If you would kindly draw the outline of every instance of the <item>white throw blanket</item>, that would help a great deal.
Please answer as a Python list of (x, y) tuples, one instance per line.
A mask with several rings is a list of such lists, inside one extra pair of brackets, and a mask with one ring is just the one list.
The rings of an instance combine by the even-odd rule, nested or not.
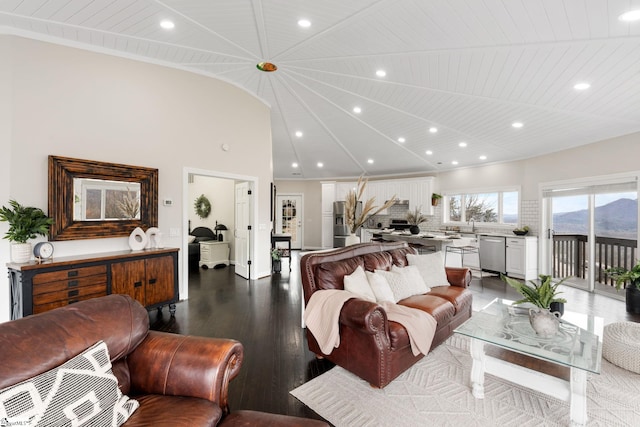
[[(320, 290), (313, 293), (306, 307), (304, 314), (304, 322), (317, 341), (323, 354), (330, 354), (332, 350), (340, 345), (339, 326), (339, 319), (341, 310), (345, 302), (352, 298), (358, 298), (356, 294), (342, 290)], [(379, 303), (387, 313), (387, 318), (391, 321), (397, 322), (404, 326), (408, 333), (413, 355), (421, 353), (426, 355), (430, 348), (435, 333), (437, 322), (431, 315), (421, 310), (403, 306), (388, 302)]]

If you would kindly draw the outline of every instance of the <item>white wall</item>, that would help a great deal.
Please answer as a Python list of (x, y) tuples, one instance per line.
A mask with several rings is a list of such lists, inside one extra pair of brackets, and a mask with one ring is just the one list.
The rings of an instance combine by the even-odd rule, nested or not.
[[(228, 229), (224, 234), (225, 241), (229, 242), (230, 248), (230, 258), (233, 263), (235, 252), (234, 247), (233, 230), (235, 227), (235, 181), (233, 180), (205, 176), (193, 175), (193, 182), (189, 184), (189, 199), (192, 203), (189, 207), (189, 220), (191, 220), (191, 230), (201, 226), (210, 228), (215, 234), (215, 227), (216, 223), (225, 225)], [(203, 194), (211, 202), (211, 214), (206, 218), (200, 218), (195, 212), (195, 200)]]
[[(270, 270), (269, 243), (269, 185), (272, 181), (270, 112), (268, 106), (236, 86), (214, 79), (174, 69), (12, 36), (0, 36), (0, 151), (3, 157), (0, 185), (1, 204), (5, 204), (11, 197), (23, 204), (47, 208), (47, 156), (51, 154), (79, 158), (159, 168), (159, 199), (170, 198), (175, 202), (172, 207), (159, 206), (159, 225), (166, 247), (182, 247), (187, 231), (182, 229), (183, 171), (188, 168), (257, 177), (258, 185), (255, 191), (259, 208), (255, 270), (253, 277), (268, 275)], [(128, 249), (127, 237), (63, 242), (54, 242), (56, 257), (60, 256)], [(7, 281), (0, 282), (0, 321), (9, 319)], [(3, 241), (0, 266), (9, 261), (8, 245)], [(170, 237), (170, 228), (180, 229), (180, 237)], [(223, 142), (230, 146), (227, 152), (220, 148)], [(187, 287), (181, 282), (181, 293)]]

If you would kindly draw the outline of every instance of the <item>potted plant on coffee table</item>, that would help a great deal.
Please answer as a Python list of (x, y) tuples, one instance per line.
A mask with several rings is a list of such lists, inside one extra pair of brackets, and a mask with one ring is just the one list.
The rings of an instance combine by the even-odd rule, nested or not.
[(566, 299), (557, 296), (563, 292), (558, 291), (558, 287), (565, 279), (559, 281), (554, 284), (551, 275), (539, 275), (539, 281), (529, 280), (530, 285), (512, 278), (502, 275), (501, 279), (514, 288), (524, 297), (513, 304), (519, 304), (530, 303), (536, 307), (529, 310), (529, 316), (531, 325), (538, 335), (544, 338), (552, 336), (557, 332), (559, 325), (558, 317), (563, 314), (564, 308), (555, 306), (552, 309), (552, 304), (566, 304)]
[(419, 234), (420, 230), (419, 225), (427, 221), (428, 220), (427, 216), (423, 215), (421, 211), (422, 206), (417, 206), (413, 211), (409, 211), (406, 216), (407, 221), (410, 226), (409, 231), (413, 234)]
[(623, 286), (626, 290), (626, 311), (630, 313), (640, 314), (640, 261), (637, 261), (635, 265), (630, 269), (626, 269), (621, 267), (615, 267), (605, 270), (606, 274), (614, 280), (615, 280), (616, 289), (619, 291)]
[(46, 236), (54, 219), (48, 217), (41, 209), (33, 207), (27, 207), (20, 205), (16, 200), (9, 200), (10, 207), (3, 206), (0, 210), (0, 221), (4, 221), (9, 223), (9, 228), (4, 237), (12, 242), (11, 249), (11, 258), (12, 262), (21, 263), (28, 262), (31, 258), (31, 244), (27, 241), (34, 238), (39, 235)]

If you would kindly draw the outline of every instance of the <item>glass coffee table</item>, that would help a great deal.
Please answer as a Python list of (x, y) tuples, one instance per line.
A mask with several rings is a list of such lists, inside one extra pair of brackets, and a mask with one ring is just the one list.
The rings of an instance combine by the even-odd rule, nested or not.
[[(539, 338), (529, 323), (528, 308), (512, 305), (512, 300), (496, 299), (474, 315), (454, 331), (471, 338), (470, 350), (473, 361), (471, 372), (472, 395), (479, 399), (484, 397), (484, 374), (488, 373), (532, 389), (552, 396), (570, 403), (570, 417), (572, 425), (585, 425), (587, 420), (587, 403), (586, 394), (587, 372), (599, 374), (601, 366), (603, 319), (598, 317), (565, 311), (557, 334), (550, 338)], [(568, 381), (525, 367), (508, 362), (485, 354), (484, 347), (485, 343), (491, 345), (570, 368), (570, 377)]]

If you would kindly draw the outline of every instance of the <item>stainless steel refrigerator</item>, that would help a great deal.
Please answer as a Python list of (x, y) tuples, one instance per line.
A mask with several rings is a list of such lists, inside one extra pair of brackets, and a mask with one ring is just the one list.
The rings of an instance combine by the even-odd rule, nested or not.
[[(334, 233), (333, 246), (336, 248), (345, 246), (345, 238), (350, 235), (350, 231), (346, 221), (346, 202), (342, 201), (338, 201), (333, 203), (333, 211), (334, 223), (333, 227)], [(356, 215), (359, 216), (362, 211), (362, 202), (357, 202)]]

